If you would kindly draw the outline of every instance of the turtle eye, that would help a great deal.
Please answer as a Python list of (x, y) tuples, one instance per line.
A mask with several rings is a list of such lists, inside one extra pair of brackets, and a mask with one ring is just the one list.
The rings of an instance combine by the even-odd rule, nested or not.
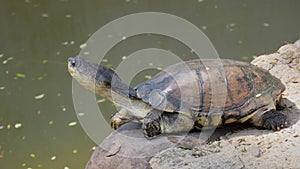
[(76, 63), (74, 59), (71, 63), (71, 64), (74, 68), (76, 65)]
[(74, 58), (69, 58), (68, 60), (73, 68), (74, 67), (78, 64), (76, 64), (76, 59)]

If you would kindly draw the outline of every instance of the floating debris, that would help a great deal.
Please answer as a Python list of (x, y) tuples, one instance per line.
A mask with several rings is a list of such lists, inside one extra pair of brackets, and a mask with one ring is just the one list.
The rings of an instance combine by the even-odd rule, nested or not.
[(231, 23), (226, 25), (226, 29), (230, 31), (234, 31), (234, 29), (233, 28), (237, 25), (235, 23)]
[(104, 99), (101, 99), (97, 100), (97, 103), (101, 103), (106, 101), (106, 99), (102, 98)]
[(147, 64), (150, 66), (154, 66), (154, 64), (152, 63)]
[(4, 55), (5, 54), (0, 54), (0, 58), (2, 58)]
[(0, 125), (0, 130), (4, 128), (4, 126), (2, 125)]
[(203, 30), (207, 30), (207, 26), (203, 26), (201, 27)]
[(35, 158), (37, 156), (33, 153), (31, 153), (30, 156), (31, 158)]
[(65, 106), (66, 105), (61, 105), (63, 113), (64, 112), (67, 110)]
[(45, 94), (43, 92), (42, 94), (35, 96), (34, 99), (38, 100), (44, 98)]
[(263, 23), (264, 28), (265, 27), (269, 27), (271, 25), (268, 23)]
[(25, 167), (27, 164), (25, 162), (20, 165), (23, 167)]
[(122, 39), (123, 40), (127, 39), (127, 37), (125, 36), (123, 36)]
[(53, 156), (49, 159), (52, 161), (54, 161), (56, 158), (56, 156)]
[(39, 76), (38, 78), (37, 76), (37, 80), (40, 80), (38, 81), (43, 80), (44, 77), (43, 76)]
[(249, 60), (249, 57), (247, 56), (242, 56), (242, 58), (241, 59), (245, 61), (245, 60)]
[(122, 60), (125, 60), (127, 57), (128, 56), (122, 56)]
[(20, 123), (17, 123), (13, 126), (17, 129), (22, 127), (22, 124)]
[(77, 150), (75, 148), (72, 152), (73, 154), (77, 154)]
[(62, 45), (66, 45), (65, 46), (69, 44), (69, 42), (67, 41), (63, 42), (62, 41)]
[(4, 90), (6, 88), (4, 86), (0, 86), (0, 90)]
[(11, 127), (11, 125), (9, 123), (7, 126), (7, 129), (10, 129)]
[(60, 97), (61, 95), (60, 91), (59, 93), (58, 91), (57, 96)]
[(68, 123), (68, 126), (72, 127), (77, 125), (77, 122), (76, 121)]
[(103, 59), (102, 62), (108, 62), (108, 59)]
[(78, 116), (84, 116), (86, 114), (84, 113), (78, 113)]
[(75, 44), (75, 41), (70, 41), (70, 44), (73, 45)]
[(67, 14), (66, 13), (65, 18), (71, 18), (73, 16), (71, 14)]
[(80, 45), (80, 49), (82, 49), (86, 47), (87, 45), (88, 44), (84, 43)]
[(50, 16), (46, 13), (44, 13), (40, 15), (45, 18), (49, 17)]
[(65, 166), (64, 169), (69, 169), (69, 167)]
[(14, 57), (9, 57), (8, 56), (7, 61), (10, 61), (14, 59)]
[(54, 122), (51, 120), (47, 123), (50, 125), (53, 125)]
[(151, 79), (153, 77), (151, 75), (147, 75), (146, 74), (145, 79)]
[(16, 73), (15, 77), (16, 76), (18, 78), (25, 78), (26, 77), (25, 74), (21, 73)]

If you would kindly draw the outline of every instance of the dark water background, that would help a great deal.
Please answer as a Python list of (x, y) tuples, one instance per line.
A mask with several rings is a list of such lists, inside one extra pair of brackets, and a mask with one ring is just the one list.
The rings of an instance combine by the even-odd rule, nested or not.
[[(203, 30), (212, 42), (222, 58), (251, 61), (252, 57), (260, 54), (273, 52), (286, 42), (293, 42), (300, 37), (300, 22), (299, 18), (300, 0), (202, 0), (166, 0), (162, 1), (154, 0), (126, 0), (121, 1), (111, 0), (25, 0), (1, 0), (0, 5), (0, 110), (0, 169), (34, 168), (61, 169), (65, 168), (76, 169), (83, 168), (92, 153), (92, 149), (95, 145), (84, 132), (78, 122), (72, 101), (72, 81), (67, 71), (66, 61), (68, 57), (78, 54), (80, 50), (79, 46), (84, 43), (94, 32), (109, 22), (126, 15), (139, 12), (163, 12), (179, 16), (191, 22)], [(173, 51), (185, 59), (189, 59), (188, 51), (174, 40), (158, 36), (141, 36), (129, 39), (119, 44), (109, 52), (107, 64), (113, 67), (122, 60), (122, 56), (132, 53), (137, 49), (151, 47), (160, 47)], [(113, 109), (110, 102), (101, 103), (102, 108), (108, 112), (113, 114)], [(145, 80), (142, 75), (135, 83)]]

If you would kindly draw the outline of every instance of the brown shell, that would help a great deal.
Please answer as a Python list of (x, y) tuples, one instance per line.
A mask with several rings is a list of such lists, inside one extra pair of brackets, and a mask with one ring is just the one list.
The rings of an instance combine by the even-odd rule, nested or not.
[(208, 112), (211, 108), (224, 111), (225, 119), (232, 118), (237, 118), (239, 119), (248, 115), (260, 107), (274, 102), (285, 89), (284, 85), (267, 71), (244, 62), (229, 60), (195, 60), (179, 63), (168, 67), (146, 82), (141, 84), (137, 88), (137, 96), (157, 109), (172, 112)]

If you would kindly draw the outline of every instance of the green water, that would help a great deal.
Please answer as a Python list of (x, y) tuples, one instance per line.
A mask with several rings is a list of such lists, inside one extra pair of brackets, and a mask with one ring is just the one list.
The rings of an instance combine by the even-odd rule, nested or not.
[[(66, 168), (75, 169), (83, 168), (92, 153), (92, 148), (97, 145), (91, 141), (78, 122), (72, 101), (72, 81), (67, 71), (66, 61), (68, 57), (78, 54), (80, 50), (79, 46), (85, 42), (95, 31), (109, 22), (125, 15), (140, 12), (163, 12), (179, 16), (191, 22), (203, 30), (215, 46), (221, 57), (249, 61), (256, 55), (273, 52), (286, 42), (292, 42), (298, 39), (300, 35), (300, 28), (299, 16), (300, 0), (226, 0), (189, 0), (185, 1), (177, 0), (166, 0), (162, 1), (154, 0), (143, 1), (135, 0), (120, 1), (82, 0), (2, 0), (0, 7), (0, 18), (1, 22), (0, 31), (0, 157), (0, 169), (30, 168), (61, 169)], [(119, 44), (109, 52), (106, 58), (113, 67), (121, 61), (122, 56), (127, 55), (138, 49), (150, 47), (159, 47), (170, 50), (185, 59), (190, 59), (189, 50), (181, 44), (169, 38), (149, 35), (127, 39)], [(114, 110), (109, 101), (100, 104), (102, 110), (108, 112), (107, 119)], [(144, 73), (135, 80), (134, 85), (144, 80)], [(99, 131), (100, 135), (104, 131)]]

